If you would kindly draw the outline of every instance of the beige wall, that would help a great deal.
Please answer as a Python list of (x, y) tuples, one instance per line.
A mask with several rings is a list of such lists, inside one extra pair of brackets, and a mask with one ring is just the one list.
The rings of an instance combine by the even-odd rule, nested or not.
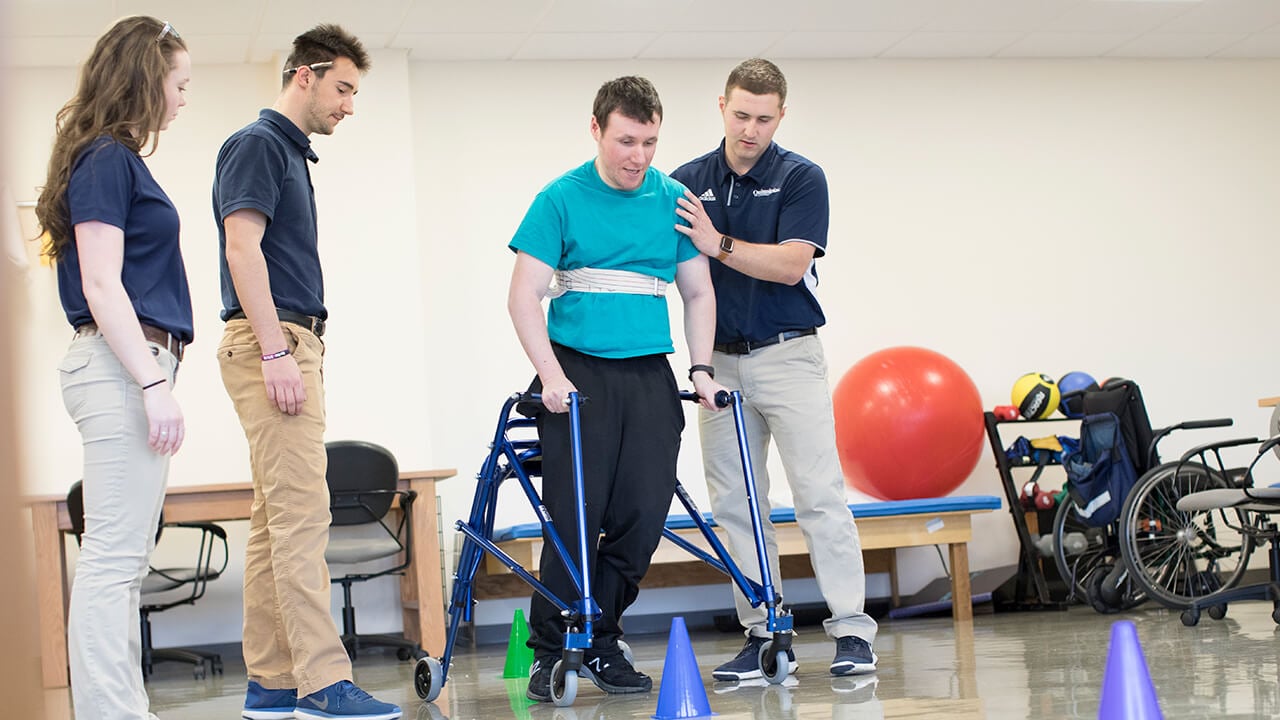
[[(1130, 376), (1141, 382), (1155, 424), (1209, 416), (1235, 416), (1241, 435), (1265, 432), (1266, 414), (1254, 402), (1278, 391), (1268, 370), (1278, 344), (1265, 322), (1279, 250), (1271, 239), (1280, 218), (1277, 61), (786, 61), (792, 96), (777, 140), (825, 166), (833, 198), (830, 254), (818, 265), (829, 324), (823, 333), (834, 382), (858, 358), (889, 345), (918, 344), (943, 352), (967, 369), (988, 407), (1006, 402), (1012, 379), (1027, 371)], [(356, 116), (315, 145), (323, 161), (312, 170), (321, 210), (322, 248), (332, 320), (326, 371), (331, 439), (364, 438), (390, 446), (404, 468), (457, 467), (460, 475), (442, 486), (444, 525), (464, 515), (501, 398), (526, 384), (531, 375), (505, 315), (505, 286), (512, 259), (505, 246), (533, 195), (548, 180), (594, 154), (587, 128), (591, 99), (601, 80), (629, 72), (650, 76), (662, 93), (667, 116), (655, 165), (666, 170), (713, 147), (721, 135), (714, 102), (732, 61), (639, 62), (421, 63), (384, 51), (360, 89)], [(149, 163), (182, 212), (184, 248), (195, 302), (198, 340), (180, 376), (179, 393), (190, 427), (188, 444), (174, 461), (172, 484), (247, 480), (244, 439), (223, 393), (212, 356), (219, 333), (216, 252), (207, 192), (217, 145), (275, 95), (273, 66), (200, 66), (197, 47), (191, 101)], [(23, 356), (27, 456), (36, 492), (60, 493), (79, 473), (78, 439), (62, 408), (52, 370), (68, 337), (47, 270), (32, 268), (27, 281), (31, 309)], [(18, 200), (30, 199), (42, 177), (53, 115), (75, 82), (70, 69), (14, 70), (9, 181)], [(211, 599), (192, 612), (215, 613), (212, 629), (191, 639), (187, 627), (157, 625), (157, 639), (227, 641), (238, 638), (238, 583), (234, 575), (210, 586)], [(975, 569), (1014, 563), (1017, 548), (1007, 513), (982, 517), (972, 550)], [(365, 589), (374, 615), (361, 628), (399, 627), (393, 591)], [(932, 549), (907, 554), (905, 591), (942, 573)], [(680, 464), (681, 478), (705, 505), (692, 423)], [(959, 493), (1001, 494), (986, 452)], [(679, 600), (656, 593), (641, 598), (648, 612), (680, 607)], [(511, 494), (499, 522), (533, 519)], [(1170, 440), (1166, 456), (1208, 438), (1204, 433)], [(687, 361), (682, 348), (671, 360), (681, 378)]]

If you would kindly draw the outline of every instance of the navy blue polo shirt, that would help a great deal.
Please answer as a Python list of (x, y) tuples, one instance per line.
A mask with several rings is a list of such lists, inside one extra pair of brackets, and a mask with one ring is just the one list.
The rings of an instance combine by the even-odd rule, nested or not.
[[(193, 322), (189, 286), (179, 243), (180, 223), (176, 209), (138, 154), (113, 138), (103, 136), (91, 142), (72, 165), (66, 196), (72, 227), (81, 223), (98, 221), (121, 229), (124, 234), (122, 284), (140, 321), (162, 329), (185, 342), (193, 340)], [(56, 264), (60, 299), (68, 321), (74, 328), (94, 320), (84, 295), (77, 243), (71, 242)]]
[[(825, 254), (829, 221), (829, 199), (826, 178), (820, 166), (772, 142), (749, 172), (739, 177), (726, 165), (723, 140), (719, 148), (679, 167), (670, 175), (699, 196), (708, 216), (719, 231), (740, 241), (768, 244), (804, 242), (815, 246), (815, 259)], [(717, 303), (716, 344), (761, 340), (785, 331), (819, 327), (826, 319), (812, 290), (817, 284), (816, 268), (812, 264), (801, 281), (790, 286), (749, 277), (711, 258), (710, 267)]]
[(261, 245), (268, 272), (271, 292), (275, 307), (327, 320), (328, 315), (324, 303), (323, 279), (318, 250), (317, 215), (314, 194), (307, 163), (318, 161), (307, 136), (290, 120), (275, 110), (263, 108), (257, 120), (229, 137), (218, 154), (212, 191), (212, 205), (219, 232), (221, 290), (224, 309), (221, 316), (224, 320), (241, 308), (227, 264), (224, 218), (237, 210), (248, 208), (264, 213), (268, 222)]

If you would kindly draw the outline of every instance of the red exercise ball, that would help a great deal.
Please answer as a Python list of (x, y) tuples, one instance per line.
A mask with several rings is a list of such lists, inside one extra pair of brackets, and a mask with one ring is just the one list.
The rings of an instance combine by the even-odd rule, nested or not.
[(981, 399), (977, 387), (961, 367), (939, 353), (919, 347), (893, 347), (873, 353), (849, 368), (836, 387), (833, 398), (837, 445), (846, 480), (851, 488), (881, 499), (895, 500), (946, 496), (971, 474), (980, 456), (984, 440)]

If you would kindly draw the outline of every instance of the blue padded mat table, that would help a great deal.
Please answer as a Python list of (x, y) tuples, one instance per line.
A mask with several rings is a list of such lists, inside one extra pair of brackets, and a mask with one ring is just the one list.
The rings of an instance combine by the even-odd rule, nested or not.
[[(881, 570), (889, 572), (892, 600), (896, 608), (899, 599), (896, 566), (896, 548), (936, 545), (948, 545), (953, 597), (970, 597), (967, 543), (972, 539), (972, 515), (1000, 509), (1003, 501), (997, 496), (975, 495), (892, 501), (850, 503), (849, 508), (857, 522), (861, 542), (870, 572), (873, 559), (883, 559)], [(690, 570), (695, 558), (671, 543), (663, 542), (655, 553), (646, 583), (654, 576), (662, 576), (662, 586), (701, 584), (718, 580)], [(494, 540), (523, 567), (536, 573), (540, 559), (542, 541), (539, 523), (525, 523), (496, 530)], [(803, 563), (807, 565), (807, 550), (792, 507), (779, 507), (772, 510), (770, 517), (775, 524), (779, 554), (782, 559), (803, 556)], [(685, 513), (668, 516), (667, 527), (689, 539), (700, 537), (696, 526)], [(477, 597), (513, 597), (529, 591), (524, 585), (504, 585), (502, 592), (486, 591), (480, 583), (477, 588)], [(513, 575), (494, 558), (487, 558), (484, 571), (491, 576)], [(952, 608), (955, 621), (971, 620), (972, 604), (959, 602)], [(795, 577), (795, 572), (787, 573), (784, 568), (784, 576)], [(664, 574), (664, 566), (669, 566), (672, 572)], [(709, 513), (703, 515), (714, 526)]]
[[(855, 519), (878, 517), (963, 511), (967, 512), (995, 510), (1001, 508), (1001, 499), (995, 496), (979, 495), (975, 496), (952, 496), (936, 498), (850, 503), (849, 507)], [(495, 530), (493, 539), (495, 543), (524, 538), (535, 538), (541, 535), (540, 524), (532, 522), (505, 527)], [(667, 516), (666, 527), (673, 530), (690, 529), (696, 527), (693, 521), (685, 512)], [(775, 524), (795, 522), (795, 508), (779, 507), (771, 510), (770, 519)], [(702, 513), (709, 524), (716, 525), (710, 513)]]

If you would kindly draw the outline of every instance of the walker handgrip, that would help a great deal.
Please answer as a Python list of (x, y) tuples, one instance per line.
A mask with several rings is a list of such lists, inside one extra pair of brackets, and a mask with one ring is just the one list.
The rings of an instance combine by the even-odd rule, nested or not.
[[(721, 390), (716, 393), (714, 400), (717, 407), (722, 408), (728, 407), (731, 403), (731, 397), (729, 391)], [(679, 398), (684, 401), (688, 401), (696, 403), (701, 401), (703, 397), (694, 392), (686, 391), (679, 391)]]

